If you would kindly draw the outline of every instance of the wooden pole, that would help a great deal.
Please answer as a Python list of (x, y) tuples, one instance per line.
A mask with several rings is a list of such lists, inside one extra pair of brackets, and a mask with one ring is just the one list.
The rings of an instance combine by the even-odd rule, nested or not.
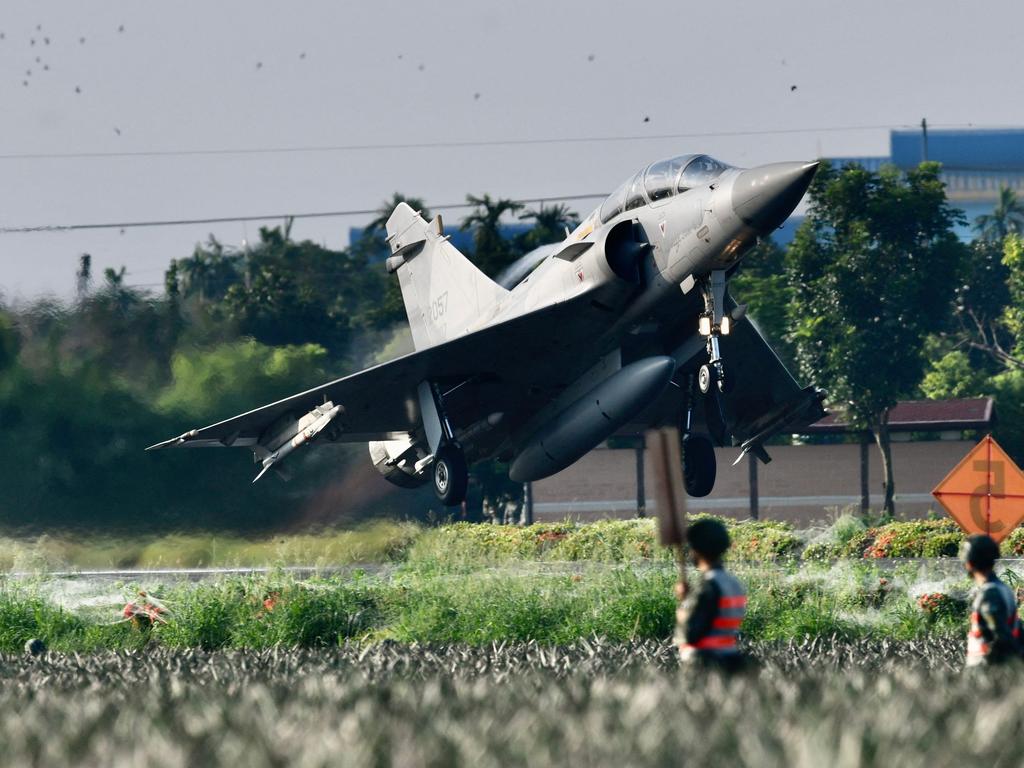
[(687, 521), (686, 512), (686, 496), (683, 484), (680, 435), (677, 429), (669, 427), (646, 432), (646, 446), (649, 453), (655, 480), (659, 541), (663, 546), (672, 547), (675, 553), (679, 580), (684, 595), (686, 590), (685, 555), (685, 542)]

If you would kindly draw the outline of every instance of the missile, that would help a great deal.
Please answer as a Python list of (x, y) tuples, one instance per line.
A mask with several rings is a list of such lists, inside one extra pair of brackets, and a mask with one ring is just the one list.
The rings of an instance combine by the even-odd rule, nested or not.
[(662, 393), (677, 368), (671, 356), (655, 356), (632, 363), (612, 375), (540, 428), (528, 439), (511, 464), (509, 478), (516, 482), (526, 482), (542, 479), (566, 468), (610, 436), (639, 413)]
[(313, 410), (299, 421), (299, 425), (310, 417), (314, 417), (310, 423), (303, 427), (290, 439), (285, 442), (263, 459), (261, 470), (252, 482), (256, 482), (274, 465), (285, 458), (296, 449), (312, 440), (335, 419), (343, 409), (341, 405), (333, 406), (328, 403)]

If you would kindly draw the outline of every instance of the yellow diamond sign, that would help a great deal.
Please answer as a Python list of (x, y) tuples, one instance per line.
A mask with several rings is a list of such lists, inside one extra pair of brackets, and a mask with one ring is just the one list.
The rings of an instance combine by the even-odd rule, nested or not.
[(1024, 518), (1024, 473), (989, 435), (971, 450), (967, 455), (931, 493), (967, 534), (987, 534), (997, 541), (1004, 539)]

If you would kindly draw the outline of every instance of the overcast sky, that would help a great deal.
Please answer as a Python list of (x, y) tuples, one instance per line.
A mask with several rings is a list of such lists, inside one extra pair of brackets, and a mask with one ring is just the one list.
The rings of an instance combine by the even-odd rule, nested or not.
[[(5, 0), (0, 8), (0, 227), (143, 221), (375, 208), (396, 189), (435, 204), (461, 201), (467, 192), (526, 198), (609, 191), (640, 165), (664, 156), (704, 150), (736, 166), (828, 155), (886, 154), (888, 126), (972, 124), (987, 127), (1024, 125), (1019, 80), (1024, 5), (1018, 0), (945, 0), (714, 2), (500, 2), (449, 0), (437, 3), (315, 1), (278, 3), (245, 0), (83, 3), (79, 0)], [(96, 268), (126, 265), (130, 284), (160, 284), (169, 259), (186, 256), (210, 231), (229, 245), (257, 237), (259, 222), (0, 235), (0, 294), (8, 301), (48, 292), (71, 296), (78, 254), (91, 252)], [(348, 229), (368, 217), (299, 220), (292, 233), (337, 247), (347, 245)], [(381, 145), (655, 136), (690, 133), (688, 138), (421, 148), (364, 148)], [(355, 146), (362, 149), (302, 152), (61, 158), (52, 155)]]

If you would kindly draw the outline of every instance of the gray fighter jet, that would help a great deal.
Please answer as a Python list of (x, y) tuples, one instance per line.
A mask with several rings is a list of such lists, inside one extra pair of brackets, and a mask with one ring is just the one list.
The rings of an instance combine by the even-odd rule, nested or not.
[(696, 497), (711, 492), (717, 472), (713, 445), (733, 444), (767, 462), (763, 441), (777, 433), (797, 429), (823, 416), (821, 391), (800, 387), (728, 292), (728, 279), (757, 240), (781, 225), (802, 198), (818, 166), (812, 162), (775, 163), (746, 170), (730, 167), (706, 155), (686, 155), (652, 163), (626, 181), (561, 242), (531, 253), (497, 282), (488, 278), (447, 241), (440, 216), (428, 222), (405, 203), (398, 205), (387, 222), (387, 270), (399, 279), (416, 352), (152, 446), (250, 447), (260, 468), (257, 479), (306, 443), (367, 441), (373, 466), (390, 482), (408, 488), (431, 482), (439, 499), (451, 507), (464, 500), (470, 463), (493, 457), (509, 462), (509, 478), (524, 483), (560, 472), (612, 435), (670, 423), (680, 426), (686, 491)]

